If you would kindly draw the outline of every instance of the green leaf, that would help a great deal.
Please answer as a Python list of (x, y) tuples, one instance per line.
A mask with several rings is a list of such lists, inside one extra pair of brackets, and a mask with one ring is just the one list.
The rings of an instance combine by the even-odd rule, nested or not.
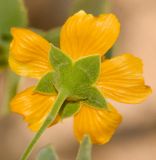
[(58, 160), (58, 157), (55, 151), (52, 147), (48, 146), (44, 148), (39, 152), (39, 153), (36, 159), (37, 160)]
[(74, 69), (75, 67), (77, 71), (80, 70), (87, 76), (90, 84), (94, 83), (97, 79), (99, 75), (100, 69), (100, 65), (101, 61), (100, 63), (101, 60), (99, 55), (94, 55), (96, 56), (91, 56), (83, 58), (82, 58), (79, 60), (75, 62)]
[(56, 89), (54, 88), (52, 80), (53, 74), (53, 72), (50, 72), (48, 73), (43, 77), (41, 79), (38, 83), (35, 89), (33, 90), (36, 92), (42, 93), (45, 94), (51, 94), (56, 93)]
[(49, 54), (50, 61), (52, 65), (55, 70), (59, 70), (60, 67), (70, 66), (69, 65), (71, 66), (72, 64), (72, 60), (58, 48), (54, 46), (53, 45)]
[(78, 94), (80, 98), (81, 96), (84, 100), (84, 102), (89, 104), (90, 105), (95, 108), (102, 109), (107, 109), (107, 104), (105, 99), (98, 89), (94, 87), (89, 87), (87, 88), (82, 89), (84, 90), (79, 90), (79, 92), (77, 92), (77, 96)]
[(80, 104), (77, 102), (66, 102), (64, 105), (60, 115), (61, 115), (61, 117), (62, 119), (70, 117), (78, 112), (80, 108)]
[(27, 13), (22, 0), (0, 0), (0, 35), (5, 34), (10, 34), (10, 28), (13, 27), (25, 27), (27, 24)]
[(92, 159), (91, 156), (92, 145), (90, 139), (88, 135), (85, 135), (79, 149), (79, 151), (77, 155), (76, 160), (91, 160)]

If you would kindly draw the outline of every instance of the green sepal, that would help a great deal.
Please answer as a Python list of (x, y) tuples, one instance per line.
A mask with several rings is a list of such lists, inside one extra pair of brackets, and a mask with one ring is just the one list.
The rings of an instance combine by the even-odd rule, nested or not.
[(79, 92), (80, 93), (76, 93), (85, 100), (82, 101), (84, 102), (95, 108), (100, 109), (107, 109), (107, 104), (105, 99), (101, 93), (97, 88), (93, 87), (87, 87), (89, 88), (84, 88), (84, 90)]
[(25, 9), (23, 0), (0, 0), (0, 34), (6, 35), (9, 34), (10, 36), (10, 28), (13, 27), (23, 27), (27, 26), (28, 21), (26, 9)]
[(69, 101), (65, 102), (65, 104), (64, 104), (60, 113), (60, 115), (62, 119), (70, 117), (76, 114), (80, 109), (80, 103), (76, 102), (67, 102)]
[(76, 99), (74, 98), (75, 96), (77, 97), (76, 93), (78, 90), (82, 90), (86, 87), (89, 86), (89, 81), (88, 76), (81, 70), (77, 70), (79, 69), (74, 68), (74, 66), (63, 66), (62, 68), (61, 66), (59, 70), (55, 72), (53, 78), (54, 76), (53, 83), (54, 81), (54, 86), (57, 88), (58, 92), (62, 90), (66, 90), (71, 98), (72, 95), (73, 99)]
[(77, 155), (76, 160), (91, 160), (92, 159), (91, 156), (92, 144), (89, 136), (88, 135), (84, 135), (82, 142), (81, 142), (79, 150)]
[(56, 90), (54, 86), (53, 85), (52, 79), (53, 75), (53, 72), (49, 72), (49, 74), (48, 72), (45, 76), (44, 75), (38, 83), (34, 90), (34, 92), (36, 92), (44, 94), (51, 94), (56, 93)]
[(58, 160), (58, 157), (53, 147), (52, 147), (48, 145), (49, 146), (47, 146), (42, 149), (41, 150), (37, 156), (36, 160)]
[(50, 62), (52, 66), (55, 70), (59, 70), (61, 66), (62, 67), (68, 66), (70, 65), (71, 67), (72, 63), (72, 60), (58, 48), (53, 45), (52, 45), (49, 55)]
[(99, 75), (100, 69), (100, 56), (96, 55), (83, 58), (77, 60), (73, 65), (71, 59), (60, 51), (58, 48), (54, 47), (51, 48), (53, 48), (50, 53), (50, 60), (55, 69), (56, 72), (54, 74), (53, 83), (58, 92), (62, 90), (67, 90), (70, 96), (75, 97), (77, 97), (76, 91), (83, 90), (88, 87), (96, 81)]
[(84, 74), (85, 75), (88, 77), (88, 82), (89, 84), (93, 84), (97, 79), (100, 71), (100, 65), (101, 61), (100, 63), (101, 60), (99, 55), (92, 55), (94, 56), (90, 56), (88, 57), (82, 58), (75, 62), (74, 67), (77, 70), (75, 71), (79, 71), (81, 70)]
[[(50, 52), (50, 60), (55, 70), (54, 74), (53, 75), (53, 83), (57, 91), (60, 92), (63, 90), (67, 92), (68, 92), (68, 98), (69, 98), (73, 101), (78, 101), (82, 100), (94, 107), (102, 109), (107, 107), (106, 102), (104, 98), (100, 92), (96, 88), (91, 86), (94, 82), (95, 83), (99, 75), (101, 59), (99, 55), (95, 55), (82, 58), (78, 60), (73, 64), (72, 63), (71, 59), (66, 55), (59, 49), (53, 46)], [(71, 115), (75, 112), (71, 110)]]

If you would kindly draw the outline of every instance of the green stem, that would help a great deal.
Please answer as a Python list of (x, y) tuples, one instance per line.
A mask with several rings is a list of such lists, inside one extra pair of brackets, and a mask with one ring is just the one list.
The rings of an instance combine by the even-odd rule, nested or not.
[(49, 114), (39, 130), (34, 137), (31, 142), (26, 149), (24, 153), (21, 158), (21, 160), (27, 160), (34, 146), (37, 142), (38, 140), (41, 136), (45, 130), (55, 119), (63, 103), (67, 97), (67, 93), (65, 92), (60, 92), (58, 96)]
[(92, 145), (89, 135), (84, 135), (83, 140), (80, 145), (79, 150), (77, 155), (76, 160), (91, 160), (92, 158), (91, 157)]

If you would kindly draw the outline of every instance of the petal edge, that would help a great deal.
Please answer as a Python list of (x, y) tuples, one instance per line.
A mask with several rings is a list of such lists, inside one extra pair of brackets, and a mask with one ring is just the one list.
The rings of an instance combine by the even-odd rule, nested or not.
[[(28, 123), (28, 127), (33, 131), (37, 131), (39, 129), (46, 118), (50, 110), (51, 109), (55, 99), (56, 99), (56, 95), (52, 96), (49, 96), (36, 93), (33, 92), (34, 88), (35, 87), (31, 87), (19, 93), (15, 96), (11, 102), (11, 111), (19, 114), (23, 116), (25, 121)], [(60, 119), (60, 118), (58, 115), (53, 123), (53, 124), (57, 123)]]
[(119, 102), (132, 104), (135, 103), (139, 103), (145, 100), (145, 99), (152, 91), (150, 87), (146, 85), (145, 84), (143, 76), (143, 65), (141, 59), (138, 58), (130, 54), (123, 54), (123, 55), (115, 57), (109, 60), (104, 61), (101, 66), (101, 74), (97, 83), (98, 88), (100, 89), (105, 97), (110, 98)]
[(93, 15), (85, 13), (84, 11), (79, 11), (79, 12), (68, 18), (68, 19), (63, 26), (61, 32), (61, 39), (60, 41), (61, 49), (71, 56), (73, 59), (77, 59), (83, 56), (86, 56), (95, 54), (104, 55), (112, 46), (115, 42), (119, 34), (120, 29), (120, 25), (115, 15), (111, 14), (103, 14), (97, 17), (94, 17)]
[(21, 28), (13, 28), (12, 27), (11, 32), (13, 36), (13, 39), (11, 43), (10, 48), (9, 63), (12, 70), (18, 74), (22, 76), (25, 76), (35, 78), (39, 78), (44, 74), (45, 74), (52, 69), (49, 62), (48, 54), (50, 50), (51, 46), (49, 42), (44, 39), (40, 36), (33, 32), (27, 29)]
[(109, 108), (109, 110), (98, 110), (88, 106), (89, 105), (83, 104), (81, 107), (80, 111), (74, 117), (74, 131), (75, 135), (79, 142), (80, 141), (81, 141), (84, 135), (87, 134), (90, 136), (92, 143), (99, 144), (104, 144), (108, 142), (109, 141), (116, 130), (122, 119), (120, 115), (112, 105), (108, 104)]

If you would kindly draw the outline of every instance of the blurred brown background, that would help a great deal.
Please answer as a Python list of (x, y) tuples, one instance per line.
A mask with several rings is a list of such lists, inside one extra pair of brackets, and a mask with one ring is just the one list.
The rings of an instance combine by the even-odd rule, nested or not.
[[(134, 0), (136, 1), (128, 0), (111, 0), (113, 8), (113, 12), (117, 15), (121, 23), (121, 33), (114, 54), (131, 53), (142, 58), (144, 65), (144, 75), (147, 84), (150, 84), (153, 90), (153, 94), (143, 103), (139, 105), (128, 105), (111, 102), (116, 106), (123, 116), (123, 122), (115, 135), (108, 144), (101, 146), (94, 146), (93, 151), (93, 160), (152, 160), (156, 159), (156, 91), (155, 93), (156, 85), (156, 28), (156, 0)], [(4, 117), (0, 117), (0, 160), (17, 160), (31, 139), (33, 134), (26, 126), (21, 117), (15, 114), (11, 114), (11, 116)], [(73, 0), (25, 0), (25, 3), (28, 9), (29, 17), (32, 26), (44, 29), (48, 29), (57, 26), (62, 25), (67, 17), (72, 1)], [(73, 134), (72, 123), (72, 119), (68, 119), (61, 124), (59, 124), (49, 129), (44, 133), (31, 157), (31, 160), (35, 160), (35, 155), (42, 146), (50, 143), (54, 146), (59, 155), (61, 160), (74, 160), (78, 147), (78, 145)], [(2, 99), (3, 89), (4, 91), (3, 84), (6, 82), (1, 73), (0, 78), (0, 94)], [(24, 88), (34, 82), (27, 81), (26, 80)]]

